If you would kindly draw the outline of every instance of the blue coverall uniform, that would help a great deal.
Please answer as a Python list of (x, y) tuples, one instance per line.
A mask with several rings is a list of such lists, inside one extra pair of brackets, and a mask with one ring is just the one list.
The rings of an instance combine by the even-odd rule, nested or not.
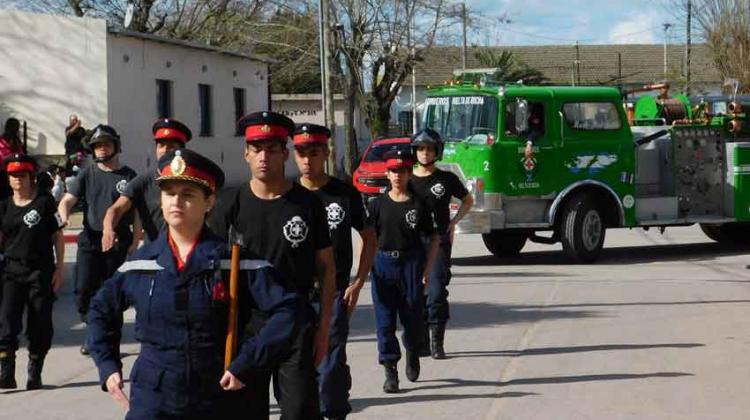
[[(89, 345), (104, 389), (110, 375), (122, 369), (119, 351), (123, 311), (132, 306), (136, 312), (135, 330), (136, 340), (141, 343), (141, 350), (131, 372), (130, 410), (126, 419), (183, 418), (200, 418), (231, 413), (240, 394), (221, 390), (219, 383), (224, 371), (223, 362), (228, 313), (229, 271), (228, 251), (224, 241), (205, 229), (182, 270), (178, 269), (165, 231), (156, 240), (140, 248), (101, 289), (92, 301), (89, 316)], [(245, 384), (256, 370), (270, 369), (288, 354), (292, 340), (301, 324), (307, 322), (302, 297), (284, 288), (275, 278), (275, 271), (265, 260), (241, 260), (239, 333), (253, 312), (265, 313), (266, 323), (252, 336), (240, 337), (237, 354), (228, 370)]]

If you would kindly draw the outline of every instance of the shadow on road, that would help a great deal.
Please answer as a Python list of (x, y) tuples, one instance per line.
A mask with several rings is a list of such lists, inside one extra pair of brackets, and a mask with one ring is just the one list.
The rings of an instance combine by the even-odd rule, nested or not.
[(598, 374), (590, 375), (568, 376), (543, 377), (535, 378), (520, 378), (498, 383), (498, 386), (526, 385), (549, 384), (560, 384), (599, 381), (626, 380), (657, 378), (673, 378), (689, 376), (695, 376), (691, 373), (681, 372), (655, 372), (653, 373), (631, 374)]
[[(350, 400), (353, 414), (359, 412), (366, 408), (372, 407), (396, 405), (419, 402), (433, 402), (448, 401), (468, 399), (483, 399), (488, 398), (492, 399), (507, 398), (514, 398), (537, 395), (537, 393), (527, 392), (494, 392), (496, 393), (472, 394), (453, 394), (415, 395), (389, 396), (369, 398), (354, 398)], [(402, 390), (402, 394), (407, 394), (409, 390)], [(425, 388), (420, 388), (417, 390), (422, 390)], [(416, 391), (417, 389), (411, 390)]]
[[(749, 248), (709, 242), (703, 243), (668, 245), (653, 245), (645, 246), (604, 248), (598, 262), (605, 265), (624, 265), (662, 261), (709, 261), (721, 257), (743, 255), (750, 253)], [(464, 257), (456, 257), (451, 260), (454, 266), (486, 266), (509, 265), (550, 265), (569, 264), (562, 251), (536, 251), (534, 252), (523, 252), (516, 258), (498, 258), (492, 255)]]
[[(540, 307), (535, 308), (516, 305), (507, 305), (479, 302), (453, 302), (451, 306), (451, 312), (450, 329), (462, 329), (479, 328), (497, 325), (505, 325), (519, 323), (531, 323), (542, 320), (557, 319), (569, 319), (588, 318), (602, 316), (597, 311), (579, 310), (557, 310)], [(375, 317), (372, 305), (360, 305), (353, 314), (350, 325), (350, 342), (357, 342), (356, 336), (373, 335), (375, 331)], [(365, 341), (374, 341), (374, 337)]]
[(562, 347), (534, 348), (517, 351), (518, 350), (478, 351), (465, 351), (448, 353), (449, 358), (499, 357), (517, 357), (547, 355), (564, 354), (584, 352), (623, 350), (632, 350), (655, 349), (665, 348), (668, 349), (691, 348), (702, 347), (706, 345), (699, 343), (668, 343), (664, 344), (612, 344)]

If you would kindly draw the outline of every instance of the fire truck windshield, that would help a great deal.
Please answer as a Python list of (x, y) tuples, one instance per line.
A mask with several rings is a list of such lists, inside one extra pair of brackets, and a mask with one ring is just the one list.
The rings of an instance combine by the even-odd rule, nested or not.
[(451, 96), (449, 97), (430, 97), (426, 99), (427, 112), (425, 114), (425, 125), (439, 132), (445, 140), (454, 142), (469, 141), (475, 136), (479, 135), (485, 137), (496, 132), (497, 122), (497, 99), (492, 96)]

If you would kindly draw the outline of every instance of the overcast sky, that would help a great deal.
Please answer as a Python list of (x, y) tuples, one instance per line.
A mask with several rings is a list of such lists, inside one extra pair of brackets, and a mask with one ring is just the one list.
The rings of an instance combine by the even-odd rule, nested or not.
[(679, 25), (669, 31), (668, 42), (673, 43), (685, 42), (684, 23), (676, 21), (676, 17), (665, 5), (670, 0), (466, 0), (467, 7), (479, 14), (479, 19), (469, 37), (469, 42), (480, 45), (527, 45), (574, 44), (578, 39), (582, 44), (659, 43), (664, 41), (663, 23), (670, 22)]

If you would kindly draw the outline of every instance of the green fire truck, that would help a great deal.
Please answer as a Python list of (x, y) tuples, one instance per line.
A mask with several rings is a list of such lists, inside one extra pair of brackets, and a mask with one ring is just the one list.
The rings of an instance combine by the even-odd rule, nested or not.
[[(441, 167), (457, 174), (475, 196), (477, 206), (457, 225), (457, 233), (481, 233), (486, 246), (495, 256), (506, 257), (518, 254), (527, 241), (552, 244), (561, 242), (566, 256), (575, 262), (593, 262), (600, 256), (607, 228), (661, 228), (699, 224), (710, 238), (720, 242), (750, 243), (750, 167), (750, 119), (740, 103), (733, 103), (725, 115), (694, 115), (687, 103), (686, 112), (676, 113), (675, 100), (648, 100), (649, 110), (630, 126), (620, 90), (609, 87), (579, 87), (525, 86), (521, 84), (493, 84), (484, 78), (463, 78), (428, 90), (423, 125), (441, 133), (446, 143)], [(529, 138), (533, 140), (530, 154), (525, 152)], [(528, 124), (531, 116), (535, 127)]]

